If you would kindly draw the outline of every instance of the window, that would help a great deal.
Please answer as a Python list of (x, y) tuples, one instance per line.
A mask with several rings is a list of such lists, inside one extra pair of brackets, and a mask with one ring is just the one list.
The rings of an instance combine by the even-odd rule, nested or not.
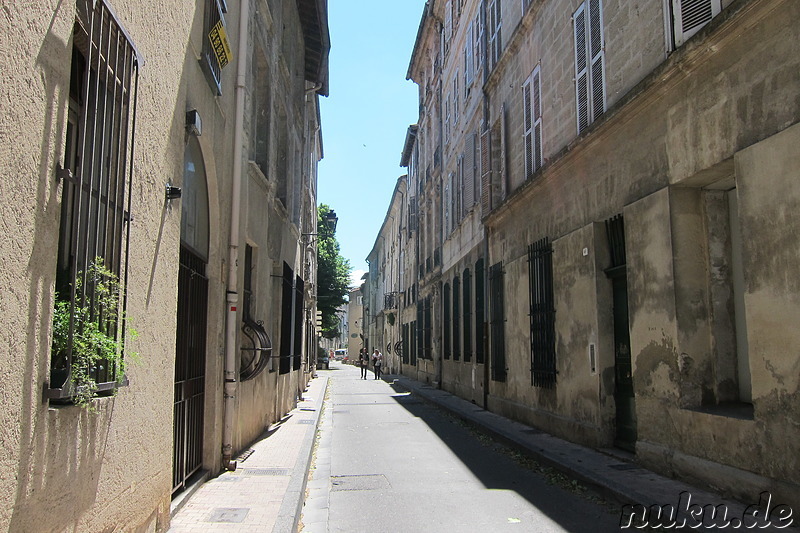
[[(453, 127), (457, 124), (459, 117), (459, 88), (458, 84), (459, 78), (459, 72), (460, 71), (456, 70), (452, 86), (453, 110)], [(453, 134), (456, 134), (455, 127), (453, 130)]]
[(293, 337), (293, 323), (294, 313), (293, 309), (294, 299), (294, 274), (292, 269), (285, 261), (283, 265), (282, 288), (281, 311), (281, 332), (279, 358), (279, 372), (282, 374), (288, 373), (292, 367)]
[(455, 277), (453, 281), (453, 292), (452, 296), (453, 304), (453, 319), (452, 324), (453, 342), (453, 357), (456, 361), (460, 360), (460, 348), (461, 334), (460, 323), (461, 319), (460, 310), (460, 298), (461, 294), (460, 281), (458, 277)]
[(473, 26), (471, 21), (466, 30), (466, 41), (464, 46), (463, 61), (463, 65), (465, 81), (464, 86), (464, 97), (466, 103), (466, 98), (469, 93), (470, 87), (472, 83), (474, 75), (474, 70), (473, 49), (474, 45), (473, 38)]
[(476, 336), (475, 351), (477, 364), (484, 364), (485, 313), (484, 292), (484, 263), (483, 259), (479, 259), (475, 265), (475, 322)]
[(555, 336), (555, 314), (553, 288), (552, 247), (549, 241), (545, 238), (529, 246), (528, 254), (529, 270), (529, 286), (532, 384), (537, 387), (552, 388), (556, 381)]
[(463, 353), (465, 362), (470, 362), (472, 355), (472, 340), (471, 307), (471, 274), (468, 268), (463, 271)]
[(721, 9), (720, 0), (672, 0), (673, 13), (674, 19), (674, 32), (675, 46), (679, 46), (705, 26), (713, 17), (720, 13)]
[(294, 305), (294, 315), (293, 362), (293, 370), (300, 370), (302, 365), (302, 349), (304, 305), (304, 281), (298, 275), (295, 280), (294, 294), (295, 298)]
[(499, 61), (502, 50), (501, 29), (501, 0), (489, 0), (487, 8), (487, 17), (489, 37), (487, 50), (488, 54), (488, 66), (491, 71)]
[(205, 20), (203, 45), (201, 65), (217, 95), (221, 95), (221, 71), (227, 64), (228, 59), (221, 62), (215, 49), (223, 48), (229, 52), (225, 30), (224, 14), (227, 10), (225, 0), (205, 0)]
[(528, 179), (542, 166), (542, 119), (540, 66), (537, 66), (523, 85), (523, 106), (525, 161), (525, 174)]
[(450, 41), (452, 37), (453, 29), (453, 10), (452, 1), (448, 0), (445, 5), (444, 37), (444, 43), (443, 54), (445, 57), (449, 49)]
[(480, 10), (476, 16), (473, 24), (474, 32), (474, 56), (475, 70), (474, 69), (475, 76), (479, 72), (483, 62), (483, 49), (484, 27), (482, 20), (482, 10)]
[(575, 47), (577, 122), (578, 134), (584, 131), (590, 124), (604, 113), (605, 107), (604, 36), (603, 31), (602, 4), (601, 0), (585, 0), (573, 16)]
[(253, 86), (251, 107), (252, 111), (252, 133), (251, 160), (257, 164), (264, 176), (269, 176), (269, 163), (270, 159), (269, 148), (270, 118), (271, 94), (270, 89), (269, 70), (265, 53), (260, 42), (256, 41), (253, 60)]
[(444, 359), (450, 359), (451, 349), (451, 324), (450, 291), (450, 285), (446, 283), (443, 288), (443, 297), (442, 301), (443, 309), (443, 318), (442, 322), (443, 326), (443, 353)]
[[(68, 348), (52, 352), (49, 399), (68, 399), (71, 394), (68, 385), (72, 360), (72, 343), (79, 308), (92, 308), (96, 299), (95, 284), (88, 274), (98, 258), (107, 270), (124, 283), (127, 277), (127, 250), (130, 233), (130, 213), (135, 122), (134, 110), (137, 96), (138, 67), (142, 61), (130, 38), (105, 1), (78, 0), (77, 5), (69, 91), (69, 104), (63, 170), (57, 175), (63, 182), (56, 280), (57, 300), (69, 303)], [(119, 297), (120, 309), (96, 311), (104, 315), (98, 318), (92, 310), (92, 319), (101, 325), (102, 332), (112, 337), (125, 339), (125, 328), (118, 328), (119, 317), (125, 306), (124, 288)], [(91, 373), (100, 393), (114, 389), (119, 378), (113, 365), (99, 364)]]
[(490, 336), (491, 378), (495, 381), (505, 381), (507, 373), (505, 357), (505, 336), (504, 297), (504, 277), (503, 264), (499, 262), (489, 268), (490, 311)]

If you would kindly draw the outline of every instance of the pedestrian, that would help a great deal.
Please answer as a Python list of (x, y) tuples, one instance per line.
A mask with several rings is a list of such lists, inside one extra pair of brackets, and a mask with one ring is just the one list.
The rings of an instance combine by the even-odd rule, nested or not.
[(372, 356), (375, 379), (380, 379), (381, 375), (381, 371), (382, 361), (383, 356), (376, 347)]
[(367, 379), (367, 374), (369, 363), (369, 356), (368, 352), (366, 348), (361, 348), (359, 355), (359, 362), (361, 370), (361, 379)]

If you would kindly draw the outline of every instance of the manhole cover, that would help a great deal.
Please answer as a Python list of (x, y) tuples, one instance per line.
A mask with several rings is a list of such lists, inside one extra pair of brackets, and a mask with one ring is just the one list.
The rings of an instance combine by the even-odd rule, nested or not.
[(242, 470), (244, 475), (265, 476), (287, 476), (291, 475), (291, 469), (281, 468), (247, 468)]
[(242, 523), (245, 519), (250, 509), (248, 508), (218, 508), (213, 511), (211, 517), (206, 521), (216, 523)]
[(355, 475), (353, 476), (335, 476), (331, 478), (332, 487), (331, 491), (348, 491), (373, 490), (390, 489), (389, 483), (384, 475)]

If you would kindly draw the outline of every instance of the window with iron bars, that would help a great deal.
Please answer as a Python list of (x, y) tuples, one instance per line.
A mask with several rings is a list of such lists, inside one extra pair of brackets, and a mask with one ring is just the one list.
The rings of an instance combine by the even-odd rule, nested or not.
[(460, 320), (461, 322), (460, 305), (461, 288), (459, 278), (455, 277), (453, 281), (453, 292), (452, 296), (453, 312), (452, 330), (453, 338), (452, 342), (453, 350), (453, 358), (456, 362), (460, 360), (460, 345), (461, 337)]
[(505, 351), (505, 327), (504, 304), (504, 274), (502, 261), (491, 266), (489, 270), (490, 312), (490, 340), (491, 378), (495, 381), (505, 381), (507, 375)]
[(220, 62), (215, 53), (211, 40), (210, 35), (215, 27), (220, 23), (224, 29), (225, 24), (224, 15), (227, 11), (227, 5), (225, 0), (206, 0), (205, 5), (205, 19), (203, 39), (203, 46), (201, 60), (201, 65), (217, 95), (222, 95), (222, 83), (221, 74), (223, 66)]
[[(78, 0), (76, 7), (65, 146), (64, 165), (57, 175), (63, 182), (56, 278), (56, 299), (61, 302), (68, 302), (69, 318), (66, 349), (52, 349), (50, 381), (46, 397), (53, 400), (69, 400), (73, 393), (70, 385), (73, 357), (73, 343), (79, 327), (78, 309), (90, 309), (89, 320), (98, 324), (102, 333), (124, 342), (126, 330), (118, 324), (126, 309), (127, 256), (130, 232), (131, 188), (138, 72), (142, 59), (129, 36), (105, 0)], [(103, 309), (96, 303), (101, 300), (97, 288), (110, 280), (97, 280), (90, 275), (95, 265), (101, 265), (120, 281), (117, 309)], [(88, 370), (97, 387), (96, 394), (108, 393), (125, 380), (116, 366), (101, 361)]]
[(555, 313), (553, 289), (552, 246), (546, 237), (529, 246), (528, 257), (529, 266), (531, 357), (531, 379), (534, 386), (546, 388), (552, 388), (556, 382), (555, 321)]
[(443, 346), (443, 359), (450, 359), (451, 353), (451, 320), (450, 297), (450, 285), (446, 282), (443, 287), (442, 310), (442, 324), (443, 330), (442, 334)]
[(279, 358), (279, 373), (284, 374), (289, 373), (292, 368), (292, 355), (294, 347), (292, 338), (294, 330), (293, 325), (294, 314), (293, 310), (294, 300), (294, 273), (292, 269), (285, 261), (283, 265), (282, 288), (281, 313), (281, 332)]
[(464, 362), (470, 362), (472, 355), (472, 340), (471, 307), (471, 274), (468, 267), (463, 273), (463, 344)]
[(484, 261), (482, 258), (475, 262), (475, 321), (476, 335), (475, 352), (477, 364), (484, 364), (485, 342), (485, 310), (484, 279), (485, 274)]

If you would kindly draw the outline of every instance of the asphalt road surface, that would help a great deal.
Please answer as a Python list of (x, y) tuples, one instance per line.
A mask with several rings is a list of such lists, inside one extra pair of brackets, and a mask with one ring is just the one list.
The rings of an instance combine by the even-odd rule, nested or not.
[(351, 533), (490, 532), (582, 532), (619, 531), (619, 513), (576, 483), (505, 448), (432, 405), (384, 380), (360, 379), (359, 368), (336, 363), (326, 373), (330, 380), (301, 527), (304, 533), (343, 532)]

